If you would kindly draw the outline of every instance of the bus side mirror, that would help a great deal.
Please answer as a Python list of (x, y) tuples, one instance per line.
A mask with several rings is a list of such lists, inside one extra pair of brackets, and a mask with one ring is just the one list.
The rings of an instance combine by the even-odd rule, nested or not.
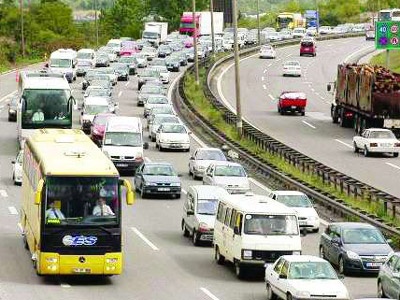
[(332, 87), (331, 88), (331, 84), (327, 84), (327, 91), (330, 92)]
[(134, 204), (135, 200), (135, 199), (131, 184), (128, 180), (124, 179), (122, 180), (122, 184), (126, 189), (126, 201), (127, 205), (131, 205)]
[(35, 193), (34, 203), (35, 205), (39, 205), (41, 202), (41, 197), (44, 184), (44, 180), (42, 179), (41, 178), (38, 182), (37, 189)]

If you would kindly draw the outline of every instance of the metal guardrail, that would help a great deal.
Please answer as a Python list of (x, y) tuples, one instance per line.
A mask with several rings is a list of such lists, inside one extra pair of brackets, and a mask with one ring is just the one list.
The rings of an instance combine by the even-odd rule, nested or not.
[[(295, 188), (308, 194), (316, 203), (327, 208), (336, 214), (349, 217), (355, 217), (381, 228), (385, 233), (400, 237), (400, 228), (395, 228), (393, 224), (363, 210), (346, 205), (342, 199), (338, 199), (329, 194), (278, 170), (275, 166), (261, 158), (256, 156), (228, 137), (200, 114), (191, 104), (186, 97), (184, 86), (184, 75), (179, 81), (178, 87), (174, 92), (174, 105), (195, 132), (206, 134), (220, 146), (227, 145), (239, 154), (241, 163), (243, 163), (254, 172), (277, 181), (287, 188)], [(315, 160), (287, 146), (255, 128), (247, 122), (243, 121), (243, 134), (245, 138), (252, 141), (261, 149), (269, 152), (280, 157), (303, 172), (319, 177), (324, 183), (328, 183), (336, 189), (361, 201), (367, 201), (369, 205), (374, 202), (381, 206), (384, 214), (396, 218), (400, 213), (398, 208), (400, 204), (400, 199), (372, 187), (322, 164)], [(221, 112), (226, 123), (236, 126), (236, 115), (220, 102), (218, 95), (214, 95), (209, 86), (213, 71), (223, 63), (233, 58), (232, 54), (215, 62), (207, 71), (207, 79), (203, 87), (205, 95), (215, 107)], [(259, 51), (259, 46), (250, 49), (242, 50), (241, 56), (251, 55)], [(280, 47), (298, 43), (299, 40), (275, 43), (275, 46)], [(327, 39), (349, 37), (350, 36), (327, 36), (322, 39)], [(188, 72), (193, 72), (193, 66), (188, 69)], [(353, 58), (357, 61), (360, 58)]]

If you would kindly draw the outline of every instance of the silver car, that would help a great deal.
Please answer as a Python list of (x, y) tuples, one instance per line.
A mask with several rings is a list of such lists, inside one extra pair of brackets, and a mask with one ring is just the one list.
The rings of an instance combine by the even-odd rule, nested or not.
[(209, 148), (205, 147), (203, 148), (198, 148), (189, 159), (189, 175), (193, 176), (194, 179), (201, 178), (203, 177), (205, 171), (210, 164), (211, 163), (217, 161), (227, 161), (227, 159), (222, 151), (218, 148)]

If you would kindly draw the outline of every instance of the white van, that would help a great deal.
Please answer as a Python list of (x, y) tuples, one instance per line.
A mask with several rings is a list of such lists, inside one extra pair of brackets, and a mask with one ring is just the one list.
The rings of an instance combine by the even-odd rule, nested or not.
[(48, 65), (49, 71), (53, 73), (60, 73), (64, 75), (70, 84), (76, 79), (77, 52), (72, 49), (59, 49), (51, 53), (50, 58)]
[(303, 38), (306, 34), (306, 29), (301, 27), (298, 27), (293, 29), (292, 34), (293, 38)]
[(185, 237), (192, 236), (192, 241), (195, 246), (202, 242), (213, 242), (213, 234), (215, 221), (219, 198), (224, 195), (228, 195), (228, 192), (224, 188), (216, 186), (206, 185), (195, 185), (189, 187), (184, 205), (181, 226)]
[(301, 254), (301, 239), (297, 215), (294, 210), (268, 197), (264, 196), (248, 193), (243, 195), (230, 195), (220, 198), (214, 229), (214, 244), (215, 258), (218, 264), (223, 264), (225, 260), (234, 263), (237, 277), (242, 279), (245, 275), (246, 269), (258, 267), (263, 268), (266, 263), (273, 263), (276, 259), (282, 255), (286, 255)]
[(102, 150), (112, 161), (118, 170), (125, 171), (135, 172), (137, 167), (143, 163), (144, 159), (143, 150), (148, 148), (148, 143), (143, 143), (142, 123), (140, 118), (134, 117), (116, 116), (108, 120), (105, 130), (102, 143)]
[(110, 39), (107, 44), (106, 46), (112, 48), (117, 55), (118, 55), (119, 57), (122, 46), (122, 40), (118, 39)]

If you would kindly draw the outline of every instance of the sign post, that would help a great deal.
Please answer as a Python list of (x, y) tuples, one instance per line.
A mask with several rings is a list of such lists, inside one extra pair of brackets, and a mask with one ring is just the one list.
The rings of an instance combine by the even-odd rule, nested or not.
[(400, 21), (380, 21), (376, 22), (375, 33), (375, 49), (382, 49), (386, 50), (386, 67), (389, 68), (390, 60), (390, 50), (394, 49), (399, 50), (400, 48)]

